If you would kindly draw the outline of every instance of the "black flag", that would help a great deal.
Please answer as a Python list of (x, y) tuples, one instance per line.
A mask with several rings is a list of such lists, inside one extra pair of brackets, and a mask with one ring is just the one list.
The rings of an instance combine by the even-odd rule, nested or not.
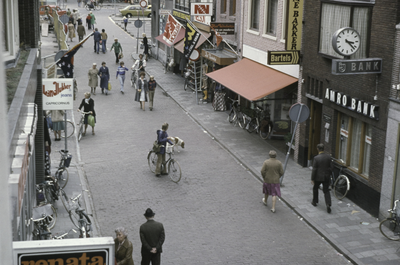
[(184, 43), (184, 55), (186, 59), (189, 59), (199, 40), (201, 36), (202, 35), (198, 32), (187, 22), (185, 34)]

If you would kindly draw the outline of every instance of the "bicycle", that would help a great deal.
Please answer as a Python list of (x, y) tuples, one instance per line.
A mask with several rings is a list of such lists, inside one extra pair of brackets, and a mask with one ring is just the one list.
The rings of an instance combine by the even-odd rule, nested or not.
[(68, 154), (68, 150), (60, 150), (59, 153), (61, 154), (61, 158), (58, 169), (57, 170), (55, 174), (55, 178), (57, 179), (58, 185), (62, 188), (64, 188), (68, 182), (69, 178), (69, 173), (67, 169), (69, 167), (72, 157), (72, 155)]
[(186, 91), (188, 87), (190, 80), (189, 81), (190, 77), (191, 73), (192, 73), (190, 68), (185, 68), (184, 79), (185, 77), (184, 90)]
[(53, 194), (54, 190), (53, 187), (49, 188), (48, 184), (45, 182), (46, 183), (37, 184), (36, 186), (36, 190), (37, 206), (40, 207), (47, 205), (46, 207), (50, 207), (51, 208), (47, 210), (49, 214), (52, 218), (48, 225), (49, 229), (53, 229), (55, 225), (57, 220), (57, 212), (55, 208), (52, 204), (56, 195)]
[(400, 207), (398, 207), (399, 200), (394, 201), (394, 205), (393, 209), (389, 209), (388, 211), (391, 215), (391, 217), (389, 217), (381, 221), (379, 227), (381, 233), (387, 238), (394, 241), (399, 241), (400, 239)]
[(35, 240), (45, 240), (51, 238), (51, 234), (50, 229), (53, 227), (50, 227), (51, 223), (56, 223), (54, 222), (53, 221), (54, 217), (52, 215), (52, 211), (51, 207), (53, 207), (49, 204), (45, 204), (37, 207), (34, 207), (33, 210), (32, 218), (30, 219), (34, 224), (34, 228), (32, 232), (34, 241)]
[[(74, 133), (75, 129), (75, 127), (74, 123), (70, 120), (67, 119), (67, 125), (66, 123), (67, 129), (66, 127), (67, 131), (67, 138), (71, 137)], [(61, 137), (65, 138), (65, 130), (62, 130), (61, 133)], [(52, 125), (48, 124), (48, 127), (52, 130), (53, 130)], [(47, 117), (45, 118), (50, 117), (51, 117), (51, 114), (49, 114), (45, 116)], [(63, 122), (64, 124), (64, 121)], [(65, 124), (64, 125), (65, 127)]]
[(263, 111), (258, 105), (255, 110), (257, 115), (253, 118), (252, 118), (246, 129), (250, 133), (256, 131), (256, 133), (260, 135), (261, 138), (265, 140), (266, 139), (271, 136), (272, 130), (272, 124), (264, 113), (264, 109)]
[[(165, 153), (168, 154), (168, 158), (165, 162), (161, 164), (161, 170), (168, 165), (168, 174), (170, 178), (173, 182), (177, 183), (180, 181), (182, 173), (181, 172), (181, 168), (178, 162), (173, 157), (173, 146), (175, 145), (170, 145), (168, 142), (166, 148)], [(147, 157), (149, 166), (151, 172), (155, 173), (156, 169), (157, 160), (158, 158), (157, 154), (154, 150), (150, 150)], [(164, 147), (163, 144), (162, 147)]]
[(88, 4), (85, 5), (85, 9), (88, 11), (93, 10), (101, 10), (102, 5), (96, 4), (98, 3), (93, 3), (92, 5)]
[[(340, 169), (339, 170), (338, 177), (336, 177), (333, 171), (331, 176), (330, 183), (331, 186), (334, 191), (334, 196), (339, 200), (343, 199), (347, 194), (350, 189), (350, 182), (347, 176), (343, 174), (342, 173), (343, 169), (347, 167), (339, 164)], [(339, 161), (343, 162), (342, 160)]]
[(86, 112), (80, 111), (81, 115), (81, 118), (79, 123), (78, 124), (79, 128), (78, 137), (78, 141), (79, 143), (83, 135), (84, 130), (84, 126), (85, 114), (91, 114), (91, 112)]
[[(85, 238), (90, 237), (89, 231), (91, 231), (91, 225), (92, 223), (88, 215), (88, 214), (85, 213), (85, 209), (81, 207), (80, 202), (79, 200), (82, 194), (77, 195), (75, 198), (68, 199), (66, 193), (62, 190), (61, 189), (60, 194), (61, 200), (63, 204), (69, 215), (71, 221), (76, 228), (79, 229), (80, 233), (80, 238)], [(75, 215), (72, 213), (75, 212)]]
[(170, 59), (170, 56), (168, 56), (165, 63), (164, 68), (164, 73), (165, 75), (168, 71), (172, 70), (175, 63), (174, 64), (174, 59)]
[(234, 125), (238, 124), (242, 129), (244, 126), (244, 122), (242, 113), (240, 111), (240, 107), (239, 100), (234, 100), (228, 97), (228, 99), (232, 101), (232, 106), (230, 112), (228, 116), (228, 119), (230, 123), (234, 123)]

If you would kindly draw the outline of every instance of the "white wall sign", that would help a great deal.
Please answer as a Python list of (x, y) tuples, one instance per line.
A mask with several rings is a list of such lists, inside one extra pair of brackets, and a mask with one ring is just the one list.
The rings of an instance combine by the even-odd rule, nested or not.
[(43, 79), (42, 84), (43, 110), (73, 110), (73, 79), (69, 78), (63, 78), (61, 79)]
[(206, 16), (202, 15), (196, 16), (197, 15), (193, 16), (192, 15), (192, 20), (203, 24), (210, 25), (211, 23), (211, 16)]
[(190, 15), (194, 16), (198, 15), (205, 16), (212, 16), (213, 14), (213, 8), (212, 3), (191, 3), (191, 11)]

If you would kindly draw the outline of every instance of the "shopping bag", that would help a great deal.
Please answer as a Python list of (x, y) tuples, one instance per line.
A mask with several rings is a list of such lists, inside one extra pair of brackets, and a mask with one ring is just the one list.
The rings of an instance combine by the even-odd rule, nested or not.
[(88, 123), (91, 127), (95, 127), (95, 120), (93, 115), (89, 115), (88, 118)]
[(123, 53), (121, 52), (118, 57), (120, 59), (124, 58), (123, 57)]
[(110, 82), (108, 84), (108, 90), (110, 91), (112, 88), (112, 86)]

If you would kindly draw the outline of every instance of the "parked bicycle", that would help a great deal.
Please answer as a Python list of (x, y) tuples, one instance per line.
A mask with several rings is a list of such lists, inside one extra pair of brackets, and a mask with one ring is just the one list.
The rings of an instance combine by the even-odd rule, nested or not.
[[(74, 133), (75, 129), (75, 126), (73, 122), (67, 119), (67, 125), (66, 129), (67, 133), (67, 138), (71, 137)], [(51, 115), (49, 111), (49, 114), (46, 115), (46, 119), (48, 123), (48, 127), (52, 130), (53, 130), (52, 125), (51, 119)], [(65, 130), (62, 130), (61, 133), (61, 137), (65, 138)]]
[[(346, 175), (342, 174), (343, 169), (347, 167), (340, 164), (338, 166), (340, 167), (339, 172), (337, 176), (335, 176), (334, 171), (332, 171), (331, 180), (330, 179), (330, 184), (334, 192), (334, 196), (338, 199), (340, 200), (344, 198), (347, 194), (350, 189), (350, 181), (348, 177)], [(340, 162), (344, 162), (341, 159)]]
[(85, 209), (81, 207), (80, 200), (80, 196), (81, 198), (82, 194), (80, 194), (74, 198), (69, 199), (63, 189), (62, 191), (61, 189), (60, 194), (61, 200), (63, 204), (69, 215), (71, 221), (76, 228), (79, 229), (80, 233), (80, 238), (85, 238), (90, 237), (90, 236), (89, 232), (92, 231), (92, 224), (91, 220), (89, 216), (85, 211)]
[(171, 59), (170, 56), (168, 56), (164, 65), (164, 74), (165, 74), (169, 71), (173, 71), (173, 68), (175, 64), (174, 61), (174, 59)]
[(185, 68), (184, 79), (185, 77), (184, 90), (186, 91), (189, 85), (190, 80), (190, 76), (192, 72), (190, 68)]
[(46, 205), (50, 205), (45, 207), (50, 207), (49, 214), (52, 218), (52, 219), (48, 225), (49, 229), (51, 229), (55, 226), (57, 219), (57, 211), (55, 207), (51, 204), (57, 199), (54, 199), (58, 196), (54, 194), (54, 190), (53, 186), (51, 186), (50, 182), (46, 182), (39, 184), (36, 185), (36, 202), (38, 207), (40, 207)]
[(228, 99), (232, 101), (232, 106), (230, 112), (228, 116), (228, 119), (230, 123), (234, 123), (234, 125), (238, 124), (241, 128), (244, 128), (244, 122), (242, 113), (240, 111), (240, 107), (239, 100), (234, 100), (228, 97)]
[(256, 131), (256, 133), (260, 135), (261, 138), (265, 140), (265, 139), (269, 138), (272, 132), (272, 123), (263, 110), (258, 105), (255, 109), (256, 114), (254, 118), (252, 118), (246, 129), (250, 133)]
[(98, 3), (89, 4), (91, 3), (85, 5), (85, 9), (88, 11), (95, 10), (101, 10), (102, 6), (102, 4)]
[(50, 229), (52, 228), (50, 224), (55, 224), (53, 213), (52, 205), (50, 204), (47, 204), (36, 207), (33, 208), (33, 214), (31, 219), (30, 219), (34, 224), (34, 228), (32, 232), (34, 241), (35, 240), (45, 240), (51, 238), (51, 234)]
[(69, 178), (69, 173), (67, 169), (70, 165), (71, 159), (72, 159), (72, 155), (68, 153), (68, 150), (60, 150), (59, 153), (61, 154), (61, 158), (58, 169), (57, 170), (55, 174), (55, 176), (57, 179), (58, 185), (62, 188), (64, 188), (68, 182)]
[(400, 237), (400, 211), (399, 200), (394, 201), (394, 205), (393, 209), (389, 209), (388, 211), (391, 215), (392, 216), (385, 219), (380, 223), (379, 228), (381, 233), (387, 238), (394, 241), (399, 241)]
[[(174, 159), (173, 148), (174, 145), (170, 145), (168, 142), (167, 145), (165, 152), (168, 156), (168, 160), (167, 158), (165, 162), (161, 164), (162, 168), (161, 167), (162, 172), (164, 168), (168, 168), (168, 174), (170, 178), (173, 182), (177, 183), (180, 181), (182, 173), (181, 172), (181, 168), (178, 162)], [(158, 160), (156, 151), (150, 150), (147, 157), (149, 166), (151, 172), (155, 173), (156, 170), (157, 158)]]
[(79, 143), (83, 135), (85, 124), (84, 125), (85, 114), (91, 114), (91, 112), (88, 112), (80, 111), (81, 116), (80, 121), (78, 125), (79, 126), (78, 137), (78, 141)]

